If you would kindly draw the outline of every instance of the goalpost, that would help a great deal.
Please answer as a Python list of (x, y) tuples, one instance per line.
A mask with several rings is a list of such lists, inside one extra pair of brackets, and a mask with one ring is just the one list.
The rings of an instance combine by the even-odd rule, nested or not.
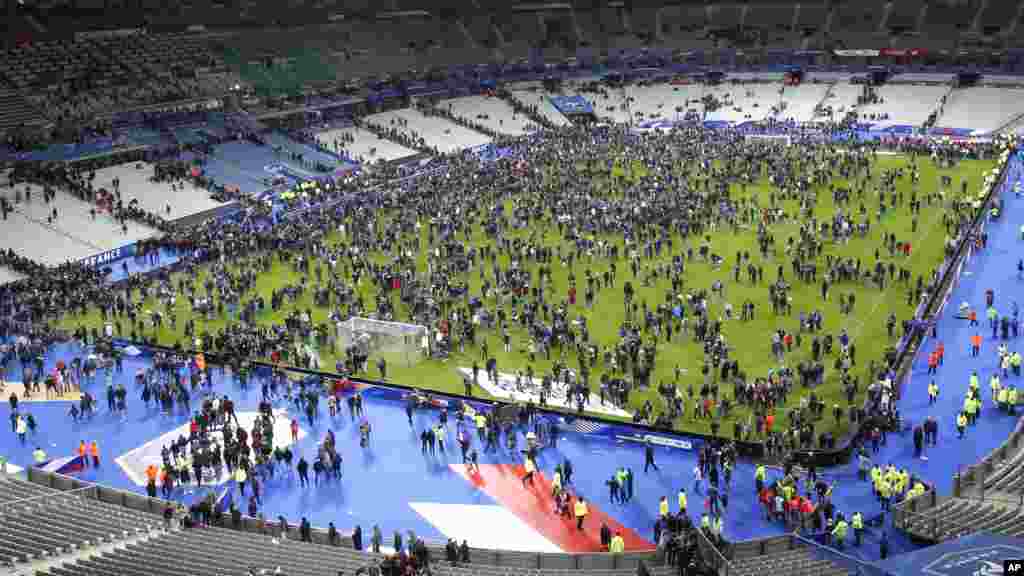
[(338, 328), (338, 341), (345, 350), (352, 348), (361, 355), (365, 355), (371, 363), (383, 357), (388, 364), (395, 364), (410, 367), (429, 356), (429, 332), (426, 326), (421, 325), (377, 320), (368, 318), (354, 317), (340, 324)]

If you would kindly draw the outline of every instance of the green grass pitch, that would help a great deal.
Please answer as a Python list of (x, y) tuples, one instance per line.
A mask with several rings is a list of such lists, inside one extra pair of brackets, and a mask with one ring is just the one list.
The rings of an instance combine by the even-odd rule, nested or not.
[[(885, 320), (891, 312), (906, 319), (914, 308), (907, 303), (906, 285), (895, 284), (883, 292), (860, 285), (834, 284), (830, 301), (821, 302), (819, 285), (795, 282), (784, 249), (786, 239), (797, 234), (798, 224), (794, 221), (773, 226), (777, 257), (762, 262), (753, 229), (734, 231), (726, 227), (710, 232), (715, 252), (727, 259), (718, 271), (696, 260), (687, 263), (684, 290), (708, 289), (716, 279), (726, 282), (726, 301), (731, 302), (738, 318), (741, 303), (749, 298), (757, 305), (755, 321), (727, 320), (722, 328), (742, 369), (750, 378), (763, 376), (776, 365), (770, 353), (770, 331), (780, 328), (796, 333), (799, 312), (820, 309), (824, 314), (824, 333), (838, 334), (845, 327), (857, 345), (857, 373), (864, 391), (869, 359), (881, 359), (884, 350), (896, 342), (887, 335)], [(876, 249), (888, 260), (888, 252), (881, 246), (882, 233), (894, 233), (898, 240), (913, 242), (913, 256), (909, 259), (897, 258), (898, 265), (911, 267), (914, 280), (919, 274), (927, 277), (942, 258), (945, 233), (942, 223), (942, 203), (923, 207), (915, 233), (906, 204), (879, 221), (876, 216), (878, 202), (870, 186), (864, 201), (873, 220), (868, 238), (855, 238), (843, 246), (826, 242), (825, 255), (860, 258), (863, 266), (872, 266)], [(663, 301), (672, 284), (664, 277), (647, 287), (631, 276), (628, 261), (620, 257), (615, 285), (598, 291), (594, 308), (583, 307), (583, 285), (568, 317), (587, 316), (592, 340), (605, 347), (618, 341), (618, 329), (625, 316), (622, 285), (629, 279), (637, 289), (635, 302), (645, 301), (652, 307)], [(388, 380), (425, 389), (462, 393), (464, 384), (457, 370), (481, 359), (478, 347), (459, 354), (457, 347), (447, 360), (423, 360), (411, 368), (390, 362)], [(684, 391), (690, 380), (699, 391), (702, 351), (692, 339), (677, 339), (671, 344), (659, 341), (658, 361), (651, 376), (651, 389), (633, 393), (630, 401), (634, 409), (650, 398), (659, 413), (662, 405), (655, 389), (660, 382), (673, 380), (676, 364), (686, 370), (679, 384)], [(297, 302), (275, 312), (269, 312), (270, 291), (298, 281), (300, 276), (291, 265), (275, 259), (271, 271), (260, 273), (257, 288), (269, 304), (259, 322), (281, 324), (291, 310), (312, 308), (315, 323), (325, 321), (330, 310), (315, 306), (310, 291)], [(967, 160), (952, 169), (936, 169), (928, 159), (921, 157), (919, 195), (936, 191), (942, 174), (954, 178), (946, 200), (960, 194), (960, 179), (968, 179), (970, 194), (980, 186), (992, 162)], [(490, 353), (498, 362), (499, 371), (509, 373), (527, 366), (525, 333), (513, 330), (513, 352), (504, 353), (497, 331), (486, 332)], [(778, 264), (784, 264), (788, 281), (792, 284), (793, 316), (773, 315), (768, 302), (768, 284), (774, 280)], [(764, 282), (757, 286), (748, 285), (744, 271), (740, 285), (732, 281), (732, 265), (737, 251), (749, 251), (754, 263), (764, 267)], [(177, 299), (177, 330), (172, 330), (167, 322), (155, 334), (157, 343), (167, 345), (188, 342), (183, 333), (186, 318), (191, 314), (186, 299)], [(815, 390), (829, 408), (835, 403), (847, 407), (835, 373), (826, 357), (826, 384)], [(94, 309), (83, 315), (67, 315), (57, 323), (65, 329), (103, 327), (100, 311)], [(768, 206), (771, 190), (766, 178), (744, 189), (733, 184), (732, 197), (756, 195), (762, 206)], [(876, 182), (881, 171), (910, 165), (910, 158), (901, 155), (879, 155), (871, 170)], [(686, 402), (686, 416), (674, 422), (678, 430), (707, 433), (710, 421), (691, 419), (692, 400)], [(821, 221), (828, 221), (836, 209), (826, 186), (820, 187), (814, 214)], [(569, 271), (555, 263), (552, 289), (547, 293), (558, 299), (566, 298)], [(612, 173), (633, 182), (643, 182), (647, 170), (638, 163), (616, 166)], [(554, 225), (518, 231), (520, 235), (536, 234), (551, 247), (562, 241)], [(857, 305), (852, 315), (840, 315), (838, 294), (855, 292)], [(810, 357), (810, 338), (804, 338), (802, 348), (786, 356), (788, 367)], [(722, 424), (722, 433), (731, 435), (733, 418), (748, 419), (749, 410), (740, 405)], [(481, 283), (478, 270), (462, 275), (474, 295), (480, 294)], [(227, 319), (221, 318), (210, 321), (196, 320), (198, 331), (223, 329)], [(844, 432), (846, 419), (837, 427), (826, 409), (825, 425), (819, 424), (817, 431)], [(365, 276), (358, 288), (368, 304), (374, 301), (375, 289)], [(780, 416), (810, 391), (798, 389), (788, 397), (788, 405), (776, 411)], [(613, 195), (622, 193), (608, 178), (597, 177), (596, 185)], [(324, 370), (332, 370), (338, 357), (326, 350), (320, 352)], [(538, 355), (534, 368), (538, 377), (550, 368), (551, 362)], [(478, 245), (489, 242), (478, 223), (473, 224), (473, 240)], [(912, 186), (908, 174), (897, 185), (909, 201)], [(796, 215), (800, 209), (793, 199), (778, 204), (789, 214)], [(712, 298), (711, 318), (722, 316), (723, 301)], [(608, 261), (595, 258), (592, 268), (596, 274), (608, 269)], [(399, 322), (408, 316), (396, 293), (394, 298)], [(591, 374), (591, 384), (596, 388), (603, 367), (600, 361)], [(337, 231), (326, 237), (329, 243), (343, 243), (347, 239)], [(688, 244), (676, 238), (675, 253), (698, 242), (691, 237)], [(582, 279), (587, 263), (575, 263), (575, 277)], [(235, 272), (253, 264), (244, 261), (229, 265)], [(151, 297), (145, 304), (145, 309), (164, 308)], [(421, 271), (426, 269), (426, 254), (421, 252), (417, 261)], [(575, 353), (566, 356), (571, 368), (575, 368)], [(371, 357), (369, 378), (378, 375)], [(622, 246), (622, 236), (604, 239)], [(383, 263), (387, 257), (381, 253), (371, 256)], [(833, 179), (836, 186), (846, 186), (845, 180)], [(858, 203), (855, 198), (849, 209), (855, 213)], [(206, 267), (200, 271), (200, 279), (208, 273)], [(731, 385), (722, 390), (731, 397)], [(660, 260), (670, 261), (666, 250)], [(425, 225), (422, 246), (427, 246)], [(479, 387), (473, 393), (487, 396)], [(819, 271), (823, 270), (823, 258), (819, 258)]]

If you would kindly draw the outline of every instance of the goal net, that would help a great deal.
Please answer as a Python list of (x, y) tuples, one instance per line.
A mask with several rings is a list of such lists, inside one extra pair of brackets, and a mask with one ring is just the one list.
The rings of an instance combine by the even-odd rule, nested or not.
[(791, 142), (791, 138), (789, 135), (779, 134), (746, 134), (745, 139), (749, 142), (760, 142), (766, 144), (778, 144), (789, 145)]
[(338, 342), (346, 351), (351, 350), (358, 355), (366, 357), (371, 364), (382, 358), (389, 364), (395, 364), (410, 367), (428, 356), (429, 340), (429, 332), (426, 326), (356, 317), (341, 323), (338, 330)]

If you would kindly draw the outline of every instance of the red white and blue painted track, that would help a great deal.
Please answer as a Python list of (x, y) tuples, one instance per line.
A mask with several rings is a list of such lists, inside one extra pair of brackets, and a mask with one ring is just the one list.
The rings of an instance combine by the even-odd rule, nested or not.
[[(643, 472), (643, 449), (635, 442), (623, 439), (639, 432), (626, 426), (580, 426), (564, 421), (557, 448), (544, 448), (538, 459), (540, 469), (533, 487), (522, 487), (519, 451), (486, 453), (479, 444), (480, 472), (467, 472), (454, 441), (454, 418), (450, 419), (446, 452), (433, 456), (421, 454), (418, 432), (437, 421), (437, 411), (420, 410), (409, 427), (400, 393), (383, 387), (365, 390), (365, 412), (374, 429), (370, 448), (360, 449), (358, 427), (343, 408), (338, 418), (330, 419), (322, 402), (320, 418), (312, 427), (304, 422), (295, 450), (312, 461), (317, 443), (332, 429), (344, 460), (342, 481), (301, 489), (294, 475), (278, 476), (266, 483), (261, 511), (268, 519), (282, 515), (294, 521), (304, 516), (320, 527), (332, 521), (341, 529), (379, 525), (384, 533), (412, 530), (423, 537), (467, 539), (471, 545), (546, 552), (597, 550), (600, 522), (623, 534), (629, 549), (651, 546), (659, 498), (667, 495), (674, 508), (679, 488), (688, 489), (691, 515), (696, 521), (703, 510), (703, 497), (693, 491), (692, 471), (697, 460), (694, 449), (655, 447), (659, 471)], [(1024, 282), (1016, 277), (1016, 263), (1022, 253), (1019, 229), (1024, 220), (1024, 202), (1005, 189), (1003, 218), (988, 225), (989, 247), (971, 259), (938, 324), (938, 337), (946, 344), (946, 360), (938, 375), (943, 390), (938, 404), (928, 406), (925, 356), (919, 354), (899, 405), (903, 418), (912, 425), (934, 414), (940, 421), (939, 447), (930, 449), (928, 461), (913, 458), (911, 436), (892, 434), (875, 461), (894, 464), (934, 482), (941, 493), (948, 493), (957, 468), (976, 462), (1004, 440), (1017, 421), (987, 405), (965, 441), (955, 440), (952, 424), (971, 371), (978, 369), (984, 380), (995, 368), (995, 342), (987, 341), (979, 359), (969, 358), (967, 323), (953, 319), (957, 302), (966, 301), (983, 306), (985, 289), (994, 288), (1000, 310), (1008, 310)], [(79, 472), (81, 478), (143, 493), (138, 468), (159, 455), (161, 438), (188, 422), (185, 414), (168, 416), (144, 405), (132, 379), (137, 370), (150, 365), (146, 355), (125, 359), (124, 372), (114, 376), (129, 389), (126, 417), (105, 412), (104, 376), (86, 386), (100, 401), (100, 413), (87, 422), (72, 422), (67, 401), (22, 404), (38, 421), (38, 431), (22, 445), (9, 428), (0, 431), (0, 453), (15, 464), (27, 467), (38, 444), (54, 459), (72, 456), (80, 440), (98, 441), (102, 465)], [(765, 522), (754, 499), (753, 465), (740, 461), (734, 473), (723, 530), (727, 539), (742, 540), (781, 533), (783, 527)], [(574, 490), (589, 501), (591, 514), (581, 534), (569, 520), (555, 516), (549, 483), (554, 466), (567, 458), (575, 465)], [(838, 481), (832, 498), (840, 511), (875, 516), (879, 509), (866, 484), (857, 481), (855, 463), (826, 471), (826, 476)], [(255, 381), (244, 391), (231, 378), (216, 377), (215, 391), (235, 398), (237, 413), (256, 411), (261, 386)], [(618, 466), (633, 469), (636, 493), (629, 504), (611, 504), (605, 482)], [(47, 366), (84, 354), (72, 345), (59, 345), (48, 353)], [(176, 496), (191, 499), (206, 492), (189, 487), (176, 489)], [(16, 361), (9, 366), (5, 377), (17, 380), (22, 370)], [(6, 401), (0, 404), (0, 423), (9, 424), (10, 409)], [(1014, 182), (1022, 176), (1019, 157), (1012, 169)], [(1020, 379), (1011, 377), (1009, 384), (1021, 385)], [(847, 553), (871, 555), (866, 549)], [(1020, 341), (1007, 342), (1013, 350)], [(290, 410), (281, 403), (275, 409)]]

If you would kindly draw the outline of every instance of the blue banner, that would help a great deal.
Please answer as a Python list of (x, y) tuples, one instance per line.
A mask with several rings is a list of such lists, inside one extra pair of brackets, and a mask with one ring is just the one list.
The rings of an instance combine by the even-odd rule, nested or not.
[(576, 95), (574, 96), (555, 96), (550, 98), (551, 102), (561, 113), (566, 115), (581, 114), (593, 114), (594, 112), (592, 104), (582, 96)]
[(113, 264), (120, 260), (134, 256), (136, 251), (136, 245), (133, 243), (82, 259), (80, 263), (86, 266), (96, 268)]

